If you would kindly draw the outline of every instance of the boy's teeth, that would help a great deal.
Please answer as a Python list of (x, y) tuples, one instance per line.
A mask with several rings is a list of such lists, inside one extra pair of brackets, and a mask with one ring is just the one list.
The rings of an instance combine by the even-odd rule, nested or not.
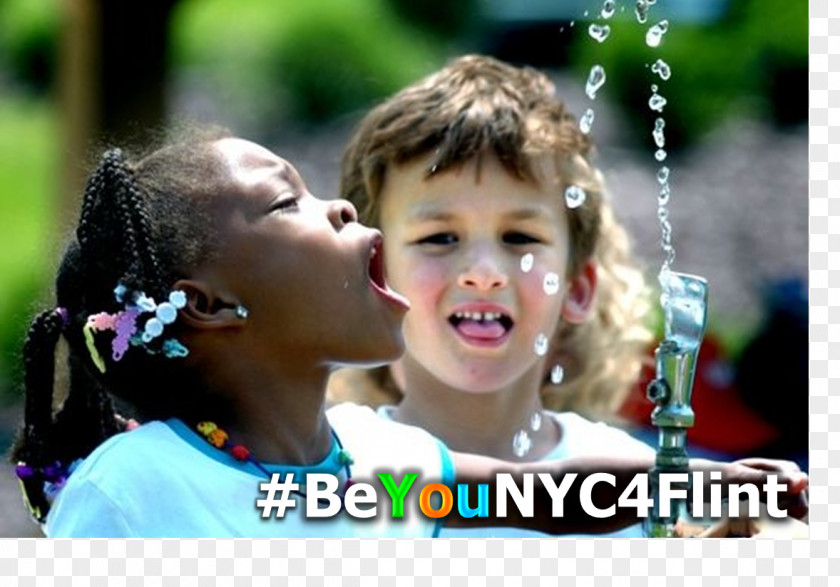
[(503, 314), (496, 312), (456, 312), (455, 317), (459, 319), (466, 319), (478, 322), (483, 321), (499, 320)]

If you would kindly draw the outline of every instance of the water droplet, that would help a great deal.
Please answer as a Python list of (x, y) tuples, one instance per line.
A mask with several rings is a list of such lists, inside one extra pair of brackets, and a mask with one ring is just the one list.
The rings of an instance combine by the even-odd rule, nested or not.
[(654, 84), (653, 84), (650, 86), (652, 94), (653, 93), (657, 93), (659, 88), (658, 89), (658, 85)]
[(530, 424), (531, 430), (535, 432), (540, 430), (542, 423), (542, 417), (539, 412), (535, 412), (532, 416), (530, 420)]
[(565, 196), (566, 204), (569, 209), (574, 209), (583, 205), (586, 199), (586, 192), (580, 186), (572, 185), (565, 190)]
[(664, 81), (669, 79), (671, 75), (671, 71), (670, 67), (666, 62), (659, 58), (651, 67), (651, 69), (654, 73), (658, 74), (660, 78)]
[(659, 193), (658, 200), (658, 206), (665, 206), (669, 203), (670, 199), (670, 187), (666, 184), (662, 186), (662, 187)]
[(660, 207), (657, 211), (657, 215), (659, 220), (662, 221), (666, 221), (668, 218), (668, 212), (666, 208), (662, 207)]
[(662, 166), (659, 170), (657, 174), (657, 179), (660, 184), (664, 185), (668, 182), (670, 170), (667, 166)]
[(647, 22), (649, 5), (647, 0), (637, 0), (635, 6), (635, 11), (636, 17), (638, 22), (643, 24)]
[(539, 356), (543, 356), (547, 353), (549, 343), (548, 338), (545, 334), (540, 333), (537, 336), (534, 343), (534, 349), (535, 353)]
[(583, 14), (584, 19), (585, 18), (589, 16), (589, 10), (585, 10)]
[(662, 96), (654, 92), (651, 96), (648, 103), (650, 109), (658, 112), (662, 112), (663, 108), (667, 104), (667, 100)]
[(580, 120), (579, 126), (582, 133), (588, 134), (591, 130), (595, 115), (593, 109), (588, 108), (583, 115)]
[(658, 47), (661, 43), (662, 39), (668, 30), (669, 23), (667, 20), (663, 20), (649, 28), (646, 34), (646, 44), (650, 47)]
[(569, 26), (572, 27), (576, 26), (575, 25), (575, 21), (571, 21)]
[(512, 447), (514, 455), (520, 458), (524, 457), (530, 450), (532, 442), (528, 434), (525, 430), (520, 430), (513, 436)]
[(550, 374), (550, 379), (553, 385), (560, 385), (564, 378), (564, 370), (563, 366), (558, 364), (553, 367)]
[(665, 123), (664, 119), (660, 117), (655, 120), (654, 127), (652, 134), (657, 147), (661, 148), (665, 146), (665, 142), (664, 129)]
[(657, 161), (661, 162), (665, 160), (667, 156), (667, 152), (663, 149), (662, 150), (661, 148), (656, 151), (654, 156)]
[(596, 65), (592, 67), (586, 83), (585, 92), (588, 97), (594, 100), (597, 92), (600, 87), (602, 87), (606, 80), (606, 74), (604, 68), (600, 65)]
[(534, 262), (534, 257), (532, 253), (527, 253), (521, 258), (520, 265), (521, 269), (524, 273), (528, 273), (532, 269)]
[(609, 19), (614, 15), (615, 11), (615, 0), (605, 0), (603, 7), (601, 11), (601, 17), (605, 19)]
[(547, 295), (556, 295), (560, 288), (560, 278), (556, 273), (550, 272), (545, 275), (543, 285), (544, 290)]
[(589, 26), (589, 35), (598, 42), (601, 43), (605, 41), (608, 37), (610, 33), (610, 29), (609, 25), (599, 25), (594, 23)]

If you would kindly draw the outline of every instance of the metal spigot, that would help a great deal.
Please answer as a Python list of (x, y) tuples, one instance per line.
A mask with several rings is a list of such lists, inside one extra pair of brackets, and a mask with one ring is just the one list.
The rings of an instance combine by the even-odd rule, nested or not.
[(706, 327), (708, 296), (708, 284), (704, 278), (678, 273), (670, 273), (667, 288), (665, 337), (656, 350), (656, 377), (647, 386), (647, 398), (656, 405), (651, 416), (652, 424), (660, 429), (655, 464), (650, 476), (654, 507), (647, 518), (647, 532), (649, 536), (673, 536), (676, 523), (679, 516), (679, 509), (672, 504), (669, 516), (659, 516), (659, 475), (663, 473), (688, 473), (689, 458), (686, 449), (687, 429), (694, 425), (694, 413), (691, 407), (691, 395), (699, 351)]

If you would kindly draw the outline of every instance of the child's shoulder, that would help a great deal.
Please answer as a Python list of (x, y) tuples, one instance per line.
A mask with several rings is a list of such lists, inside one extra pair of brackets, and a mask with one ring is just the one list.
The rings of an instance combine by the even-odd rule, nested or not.
[(108, 475), (115, 469), (130, 469), (142, 467), (146, 468), (153, 467), (157, 456), (170, 454), (173, 447), (177, 442), (176, 436), (165, 422), (153, 421), (142, 425), (133, 430), (120, 433), (113, 436), (100, 445), (89, 455), (82, 462), (74, 471), (73, 476), (94, 479), (100, 476)]
[(614, 454), (618, 453), (627, 456), (649, 456), (653, 453), (654, 449), (621, 428), (599, 421), (592, 421), (574, 412), (561, 412), (545, 411), (544, 413), (553, 418), (557, 423), (561, 431), (560, 441), (555, 449), (545, 457), (550, 459), (602, 454)]

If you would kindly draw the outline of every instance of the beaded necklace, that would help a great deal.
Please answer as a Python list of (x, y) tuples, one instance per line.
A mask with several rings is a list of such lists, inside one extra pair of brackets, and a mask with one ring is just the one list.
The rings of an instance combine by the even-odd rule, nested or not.
[[(250, 463), (271, 479), (272, 473), (265, 466), (252, 456), (250, 450), (243, 445), (230, 442), (228, 434), (211, 421), (202, 421), (196, 427), (199, 433), (213, 446), (230, 454), (238, 461)], [(350, 467), (354, 462), (352, 456), (343, 446), (336, 432), (330, 427), (331, 434), (339, 449), (337, 457), (339, 464), (343, 466), (346, 477), (345, 487), (341, 493), (342, 497), (352, 484), (351, 471)], [(306, 493), (292, 490), (293, 493), (306, 497)]]

